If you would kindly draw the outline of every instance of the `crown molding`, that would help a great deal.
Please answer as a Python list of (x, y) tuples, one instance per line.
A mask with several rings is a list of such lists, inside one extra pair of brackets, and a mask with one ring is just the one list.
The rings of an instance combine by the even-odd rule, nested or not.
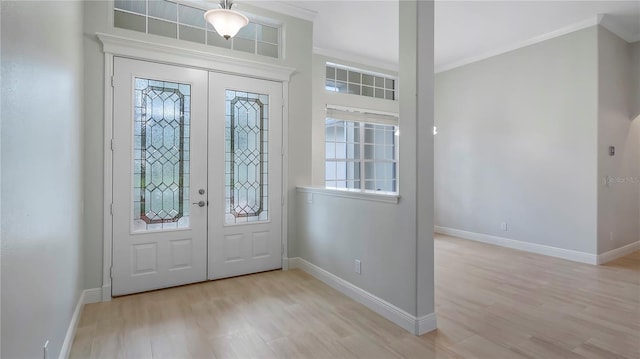
[(329, 57), (334, 59), (347, 61), (352, 62), (356, 64), (368, 66), (398, 73), (399, 69), (398, 64), (388, 62), (374, 59), (366, 56), (347, 52), (340, 50), (323, 48), (314, 46), (313, 51), (314, 54)]
[(310, 10), (297, 6), (285, 1), (256, 0), (249, 0), (247, 1), (242, 1), (242, 4), (245, 4), (279, 13), (286, 15), (313, 22), (317, 16), (317, 12)]
[(435, 73), (439, 73), (489, 58), (544, 41), (567, 34), (593, 26), (600, 25), (618, 36), (629, 43), (640, 41), (640, 33), (633, 34), (627, 31), (609, 15), (605, 14), (600, 14), (593, 17), (573, 24), (554, 31), (503, 47), (477, 55), (435, 67)]
[(506, 46), (502, 47), (477, 55), (435, 67), (435, 73), (439, 73), (496, 56), (521, 48), (545, 41), (557, 37), (564, 35), (593, 26), (599, 25), (600, 16), (595, 16), (593, 17), (548, 33)]
[(598, 24), (615, 34), (627, 42), (630, 43), (637, 41), (640, 41), (640, 33), (634, 34), (626, 30), (615, 21), (614, 18), (609, 15), (605, 14), (599, 14), (598, 17)]

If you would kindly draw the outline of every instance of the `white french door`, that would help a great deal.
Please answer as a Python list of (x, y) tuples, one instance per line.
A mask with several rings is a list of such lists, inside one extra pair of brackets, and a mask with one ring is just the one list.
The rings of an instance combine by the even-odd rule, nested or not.
[(113, 218), (112, 292), (114, 296), (279, 268), (281, 264), (281, 138), (282, 127), (281, 84), (188, 68), (115, 57), (114, 61)]
[(198, 194), (199, 189), (206, 189), (207, 107), (207, 73), (203, 71), (119, 58), (114, 58), (113, 188), (113, 232), (112, 295), (120, 295), (206, 280), (206, 254), (207, 208), (192, 204), (206, 200), (206, 194)]
[(212, 125), (209, 131), (209, 186), (212, 196), (217, 199), (209, 208), (209, 280), (281, 268), (282, 243), (281, 239), (282, 157), (282, 84), (274, 82), (214, 73), (209, 73), (209, 108)]

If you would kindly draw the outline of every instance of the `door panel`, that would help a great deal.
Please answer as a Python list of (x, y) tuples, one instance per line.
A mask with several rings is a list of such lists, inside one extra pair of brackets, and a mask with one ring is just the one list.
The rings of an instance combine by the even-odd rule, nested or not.
[(282, 84), (273, 82), (214, 73), (209, 73), (209, 114), (211, 126), (209, 126), (209, 184), (211, 204), (209, 211), (209, 279), (214, 279), (281, 268), (282, 232), (281, 224), (282, 142)]
[(282, 240), (281, 215), (282, 151), (282, 84), (272, 82), (115, 57), (114, 62), (114, 102), (113, 203), (113, 295), (119, 295), (281, 268)]
[[(207, 211), (206, 202), (207, 170), (207, 71), (197, 70), (115, 57), (114, 62), (114, 116), (113, 189), (114, 197), (113, 234), (113, 296), (155, 289), (205, 280), (207, 271)], [(197, 202), (204, 201), (202, 208)]]

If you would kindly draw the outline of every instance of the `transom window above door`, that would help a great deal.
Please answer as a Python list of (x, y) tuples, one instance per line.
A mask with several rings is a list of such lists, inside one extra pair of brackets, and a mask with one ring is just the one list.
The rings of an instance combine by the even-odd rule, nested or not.
[(228, 40), (219, 35), (211, 25), (204, 20), (204, 13), (208, 8), (194, 6), (192, 3), (186, 4), (178, 0), (114, 0), (114, 27), (203, 44), (274, 58), (280, 58), (281, 26), (274, 23), (259, 22), (251, 20), (248, 25), (241, 29), (236, 36)]

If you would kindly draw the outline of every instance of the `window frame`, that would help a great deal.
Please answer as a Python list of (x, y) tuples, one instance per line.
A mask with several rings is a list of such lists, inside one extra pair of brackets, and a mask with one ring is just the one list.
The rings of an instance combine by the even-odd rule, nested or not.
[[(356, 191), (364, 193), (392, 195), (399, 195), (399, 127), (397, 123), (383, 123), (372, 121), (361, 121), (350, 119), (344, 119), (326, 116), (324, 128), (324, 141), (325, 146), (324, 155), (324, 188), (330, 190), (339, 190)], [(367, 125), (373, 126), (393, 126), (392, 133), (393, 159), (375, 159), (376, 146), (381, 146), (386, 147), (386, 142), (379, 144), (372, 142), (365, 142)], [(347, 138), (347, 126), (345, 126), (345, 137), (344, 142), (335, 140), (328, 142), (326, 136), (327, 120), (333, 120), (341, 122), (358, 124), (359, 142), (349, 142)], [(355, 163), (358, 165), (358, 177), (349, 178), (348, 171), (348, 167), (345, 168), (346, 178), (329, 180), (327, 178), (327, 162), (342, 163), (348, 164)], [(347, 149), (344, 158), (327, 158), (327, 154), (326, 145), (329, 143), (343, 143), (347, 145), (352, 144), (357, 144), (359, 148), (358, 158), (349, 158)], [(375, 165), (376, 163), (393, 164), (393, 175), (389, 178), (384, 178), (380, 179), (375, 176)], [(386, 191), (374, 189), (367, 189), (367, 182), (375, 182), (380, 181), (390, 181), (395, 191)], [(374, 167), (374, 176), (371, 180), (366, 178), (366, 163), (372, 163)], [(373, 158), (367, 159), (365, 155), (365, 149), (366, 145), (373, 145)], [(344, 182), (346, 187), (328, 186), (326, 182)], [(354, 187), (348, 187), (350, 182), (354, 182)], [(359, 187), (355, 187), (355, 182), (359, 182)], [(372, 128), (375, 137), (375, 127)]]
[[(398, 101), (398, 78), (396, 77), (355, 67), (349, 66), (327, 61), (325, 64), (325, 74), (324, 78), (325, 84), (325, 91), (348, 94), (381, 100)], [(369, 76), (373, 82), (369, 84), (365, 83), (364, 77)], [(364, 89), (365, 87), (371, 90), (371, 94), (365, 94)], [(339, 71), (343, 71), (345, 77), (340, 79)], [(329, 76), (329, 68), (333, 72), (333, 76)], [(379, 80), (383, 81), (381, 85), (376, 82)], [(381, 91), (382, 96), (377, 95), (378, 91)], [(358, 79), (352, 79), (352, 75)], [(392, 86), (386, 86), (390, 82)]]
[[(255, 37), (253, 40), (239, 36), (240, 41), (253, 41), (253, 52), (237, 49), (234, 42), (235, 37), (228, 40), (228, 46), (220, 46), (209, 40), (210, 36), (214, 35), (217, 41), (219, 36), (212, 26), (205, 21), (204, 27), (201, 27), (186, 23), (180, 21), (180, 6), (191, 8), (204, 12), (217, 7), (212, 4), (199, 3), (195, 1), (185, 0), (165, 0), (176, 4), (176, 19), (172, 20), (156, 16), (150, 14), (148, 0), (139, 0), (145, 4), (144, 14), (138, 12), (116, 7), (115, 0), (109, 1), (110, 7), (108, 22), (113, 29), (128, 31), (132, 31), (154, 36), (158, 36), (170, 39), (181, 41), (244, 53), (274, 59), (283, 59), (284, 55), (284, 35), (283, 30), (284, 24), (276, 20), (251, 14), (245, 12), (249, 20), (249, 25), (255, 25)], [(140, 29), (138, 30), (125, 27), (116, 26), (116, 12), (144, 18), (144, 30)], [(166, 36), (149, 32), (149, 21), (158, 21), (168, 23), (176, 26), (176, 36)], [(257, 31), (257, 26), (262, 26), (273, 28), (277, 31), (277, 43), (262, 40), (258, 40)], [(195, 41), (180, 37), (180, 27), (182, 27), (199, 31), (204, 31), (204, 42)], [(277, 46), (277, 55), (276, 57), (259, 52), (260, 44), (265, 44), (271, 46)]]

